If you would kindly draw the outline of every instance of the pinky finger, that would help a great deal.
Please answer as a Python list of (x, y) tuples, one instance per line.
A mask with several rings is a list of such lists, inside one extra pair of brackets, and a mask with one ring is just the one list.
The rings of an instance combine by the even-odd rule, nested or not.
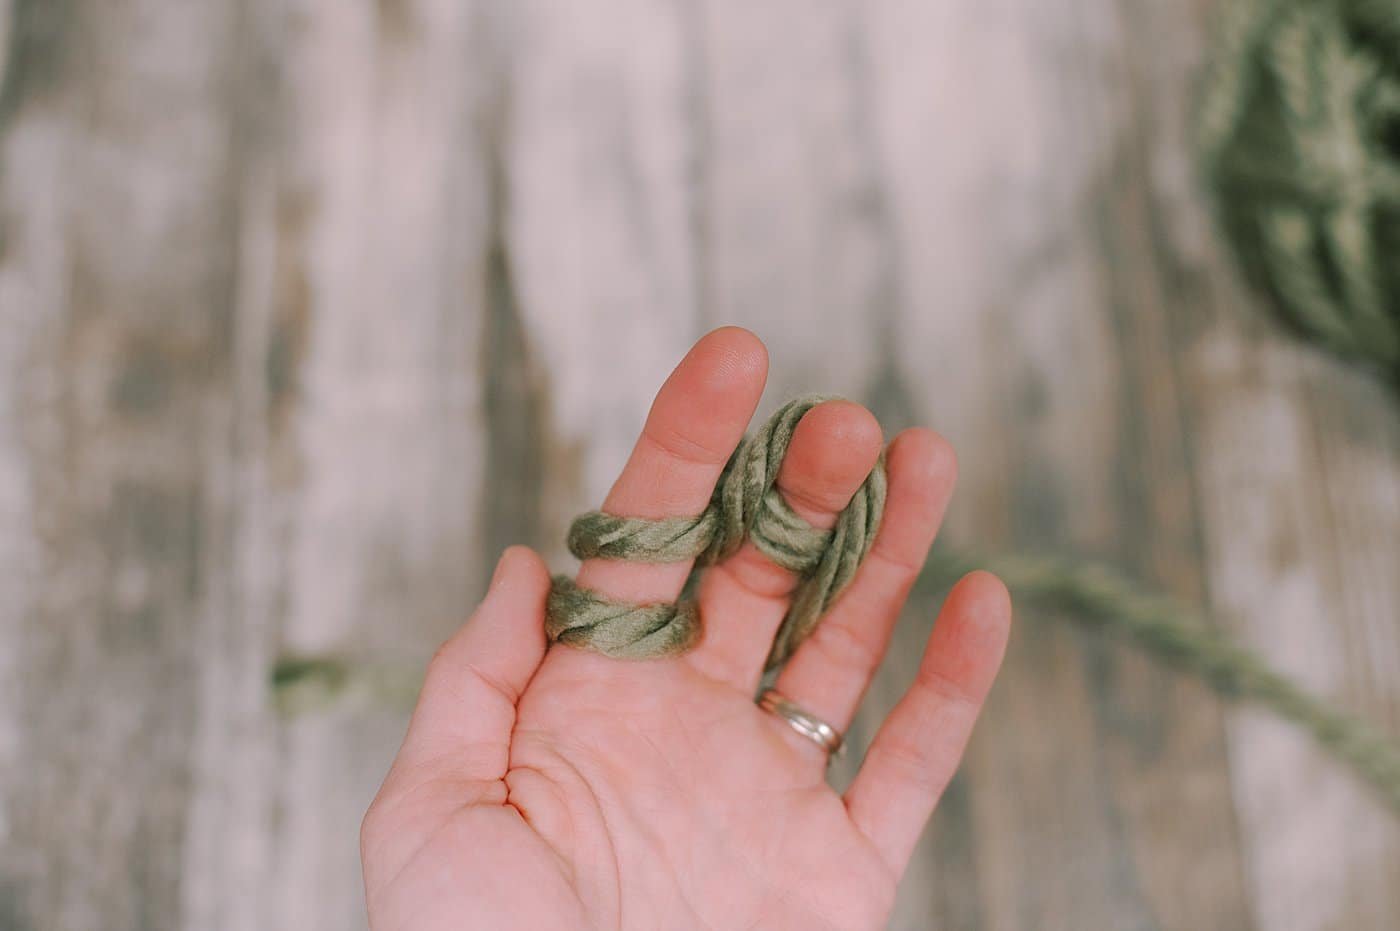
[(930, 638), (915, 682), (881, 726), (845, 799), (852, 821), (873, 844), (896, 877), (902, 874), (924, 826), (957, 767), (977, 717), (1004, 655), (1011, 619), (1010, 599), (1003, 584), (990, 573), (975, 572), (962, 579), (950, 592)]

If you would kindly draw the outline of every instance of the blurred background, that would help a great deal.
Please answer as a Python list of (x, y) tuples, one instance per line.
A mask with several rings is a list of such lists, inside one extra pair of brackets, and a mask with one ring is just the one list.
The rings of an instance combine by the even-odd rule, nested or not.
[[(362, 926), (358, 822), (399, 742), (419, 665), (470, 610), (502, 546), (529, 542), (567, 568), (562, 535), (573, 513), (598, 504), (631, 445), (654, 390), (696, 336), (721, 323), (749, 326), (769, 344), (774, 367), (762, 413), (802, 391), (837, 392), (869, 403), (888, 431), (925, 422), (952, 439), (963, 468), (945, 539), (983, 553), (1048, 553), (1105, 563), (1201, 612), (1309, 688), (1400, 737), (1400, 405), (1382, 380), (1298, 343), (1275, 326), (1217, 234), (1194, 164), (1189, 119), (1221, 0), (765, 0), (759, 3), (535, 0), (0, 0), (0, 919), (7, 929), (336, 929)], [(1010, 657), (968, 754), (902, 885), (895, 929), (1391, 929), (1400, 924), (1400, 818), (1293, 728), (1035, 607), (1022, 606)], [(911, 675), (937, 605), (915, 602), (851, 738), (858, 752)]]

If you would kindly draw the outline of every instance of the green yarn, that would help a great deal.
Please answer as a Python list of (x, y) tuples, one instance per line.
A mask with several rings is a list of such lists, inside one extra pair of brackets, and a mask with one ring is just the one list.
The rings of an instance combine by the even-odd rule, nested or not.
[(697, 561), (687, 591), (677, 603), (635, 605), (614, 601), (579, 587), (565, 576), (556, 576), (547, 605), (546, 628), (548, 638), (620, 658), (649, 658), (682, 652), (697, 642), (701, 623), (690, 592), (698, 571), (734, 553), (746, 539), (776, 563), (801, 576), (769, 656), (770, 668), (786, 659), (848, 583), (869, 550), (883, 512), (887, 484), (882, 461), (875, 467), (829, 531), (814, 528), (792, 510), (775, 487), (780, 466), (801, 416), (826, 398), (811, 396), (787, 403), (738, 447), (726, 466), (706, 510), (696, 517), (657, 519), (627, 518), (590, 511), (574, 521), (567, 538), (570, 551), (578, 558), (620, 559), (652, 563)]
[(1400, 3), (1395, 0), (1243, 0), (1226, 6), (1220, 25), (1218, 48), (1201, 90), (1197, 137), (1205, 179), (1216, 195), (1218, 216), (1249, 278), (1270, 297), (1284, 321), (1305, 337), (1337, 353), (1375, 365), (1400, 384)]
[(1305, 730), (1325, 749), (1373, 786), (1388, 805), (1400, 813), (1400, 747), (1359, 717), (1349, 715), (1308, 693), (1291, 679), (1269, 666), (1261, 657), (1230, 641), (1223, 632), (1171, 599), (1147, 592), (1107, 567), (1044, 556), (1007, 555), (981, 560), (939, 549), (928, 562), (916, 588), (923, 595), (944, 589), (974, 567), (996, 572), (1018, 600), (1063, 613), (1063, 617), (1087, 629), (1127, 641), (1164, 664), (1200, 678), (1224, 698), (1255, 702)]
[[(740, 445), (725, 468), (706, 510), (693, 518), (641, 519), (590, 512), (580, 516), (569, 529), (568, 546), (574, 556), (654, 563), (697, 562), (678, 602), (636, 605), (612, 600), (579, 586), (566, 576), (556, 576), (547, 604), (545, 627), (549, 639), (623, 659), (655, 658), (685, 652), (699, 640), (702, 620), (694, 599), (695, 582), (702, 567), (730, 556), (747, 538), (775, 562), (798, 573), (799, 582), (768, 657), (769, 670), (784, 662), (813, 628), (854, 575), (871, 546), (883, 512), (887, 482), (881, 459), (829, 531), (815, 528), (790, 509), (774, 486), (798, 420), (823, 398), (809, 397), (788, 403)], [(1400, 749), (1364, 722), (1328, 705), (1170, 600), (1145, 593), (1108, 569), (1056, 559), (1010, 556), (981, 562), (939, 549), (927, 563), (915, 586), (921, 592), (939, 591), (973, 568), (990, 568), (1002, 577), (1017, 599), (1060, 610), (1077, 623), (1129, 641), (1162, 662), (1199, 677), (1224, 697), (1255, 701), (1305, 729), (1326, 749), (1373, 785), (1388, 804), (1400, 812)]]

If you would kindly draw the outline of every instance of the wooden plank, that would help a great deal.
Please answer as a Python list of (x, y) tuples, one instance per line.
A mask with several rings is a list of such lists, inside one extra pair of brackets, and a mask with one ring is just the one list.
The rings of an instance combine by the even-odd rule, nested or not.
[[(1198, 457), (1212, 595), (1243, 640), (1295, 679), (1396, 736), (1400, 732), (1400, 649), (1395, 626), (1400, 597), (1394, 566), (1400, 565), (1400, 418), (1385, 386), (1292, 344), (1260, 321), (1220, 312), (1187, 358), (1196, 392), (1194, 417), (1201, 427)], [(1235, 793), (1261, 929), (1390, 928), (1400, 911), (1400, 826), (1389, 808), (1295, 729), (1261, 713), (1245, 710), (1232, 714), (1229, 731)], [(1243, 308), (1253, 302), (1223, 267), (1214, 287)]]
[(226, 79), (235, 66), (236, 21), (224, 7), (169, 4), (162, 10), (77, 2), (15, 6), (0, 122), (0, 310), (6, 330), (0, 412), (6, 519), (4, 620), (0, 623), (10, 691), (1, 726), (7, 766), (0, 788), (0, 921), (14, 928), (163, 928), (178, 923), (183, 846), (198, 681), (197, 634), (209, 594), (228, 584), (218, 556), (231, 501), (212, 464), (227, 457), (232, 392), (230, 283), (236, 243), (229, 212), (236, 177)]
[[(1213, 35), (1209, 3), (1198, 11), (1152, 9), (1142, 19), (1130, 54), (1154, 62), (1158, 91), (1147, 103), (1153, 111), (1177, 118), (1166, 125), (1154, 169), (1142, 184), (1160, 206), (1150, 213), (1156, 241), (1170, 245), (1178, 267), (1173, 352), (1181, 381), (1208, 588), (1220, 617), (1278, 668), (1396, 735), (1400, 655), (1394, 623), (1400, 612), (1400, 460), (1400, 421), (1392, 395), (1358, 372), (1293, 344), (1264, 319), (1258, 299), (1240, 287), (1226, 251), (1193, 189), (1180, 108), (1165, 109), (1160, 101), (1185, 98), (1199, 55)], [(1400, 912), (1400, 823), (1355, 778), (1328, 759), (1297, 729), (1258, 711), (1242, 709), (1228, 716), (1229, 758), (1247, 882), (1257, 926), (1265, 929), (1390, 928)], [(1150, 55), (1152, 49), (1176, 49), (1172, 55)]]
[(634, 443), (653, 394), (698, 333), (695, 258), (684, 38), (675, 4), (651, 0), (615, 0), (611, 3), (582, 5), (564, 0), (534, 0), (513, 5), (505, 29), (511, 40), (506, 80), (502, 188), (506, 253), (529, 361), (538, 375), (543, 406), (542, 543), (555, 562), (568, 559), (561, 544), (571, 516), (600, 503)]
[[(225, 627), (211, 632), (207, 646), (238, 663), (237, 669), (204, 679), (199, 770), (184, 919), (190, 927), (354, 927), (364, 925), (357, 842), (358, 822), (403, 735), (404, 710), (355, 691), (353, 677), (384, 664), (414, 670), (469, 610), (484, 579), (478, 520), (483, 469), (483, 321), (490, 285), (487, 262), (491, 215), (484, 144), (488, 60), (477, 53), (485, 25), (477, 6), (437, 0), (355, 6), (309, 2), (268, 14), (279, 75), (268, 90), (273, 132), (257, 164), (265, 171), (250, 185), (243, 229), (247, 252), (241, 284), (239, 522), (230, 547), (239, 575)], [(278, 721), (266, 685), (273, 660), (285, 655), (333, 657), (351, 668), (350, 697)]]
[(33, 68), (7, 80), (3, 194), (7, 221), (0, 287), (8, 325), (3, 372), (20, 404), (3, 411), (5, 513), (22, 519), (4, 539), (4, 572), (19, 575), (6, 611), (6, 659), (18, 670), (0, 727), (5, 760), (27, 760), (3, 786), (0, 914), (8, 927), (349, 927), (363, 923), (355, 838), (359, 817), (402, 733), (402, 711), (344, 704), (280, 723), (273, 713), (267, 675), (280, 651), (418, 663), (467, 610), (479, 588), (480, 322), (487, 299), (487, 206), (474, 7), (425, 0), (348, 11), (335, 4), (261, 5), (240, 16), (190, 10), (118, 10), (98, 3), (75, 8), (71, 22), (32, 5), (8, 60)]
[[(843, 73), (849, 54), (849, 13), (794, 4), (741, 16), (719, 4), (682, 13), (654, 0), (620, 0), (604, 10), (540, 0), (520, 5), (513, 19), (505, 178), (509, 264), (532, 358), (548, 375), (550, 464), (544, 492), (560, 529), (575, 509), (601, 497), (630, 447), (650, 396), (694, 336), (706, 326), (741, 321), (782, 349), (767, 396), (769, 405), (803, 389), (860, 393), (873, 374), (873, 332), (860, 315), (878, 289), (876, 231), (852, 218), (849, 205), (864, 196), (859, 114)], [(764, 69), (775, 43), (791, 66)], [(815, 314), (837, 322), (835, 333), (806, 326)]]
[[(989, 2), (729, 5), (613, 0), (612, 4), (260, 1), (236, 13), (175, 5), (5, 0), (0, 9), (0, 323), (0, 914), (0, 927), (247, 927), (362, 926), (354, 828), (401, 734), (403, 713), (362, 689), (365, 669), (414, 669), (470, 606), (500, 546), (529, 541), (557, 556), (568, 517), (599, 500), (625, 457), (655, 386), (702, 327), (736, 321), (758, 330), (774, 353), (768, 405), (804, 390), (834, 391), (869, 400), (888, 428), (931, 422), (958, 445), (964, 476), (948, 534), (977, 547), (1068, 549), (1115, 563), (1192, 603), (1210, 601), (1252, 643), (1319, 690), (1399, 732), (1400, 419), (1379, 388), (1241, 318), (1245, 303), (1192, 186), (1184, 117), (1212, 6)], [(1400, 910), (1400, 830), (1367, 793), (1287, 728), (1248, 710), (1225, 715), (1201, 687), (1024, 611), (1006, 677), (902, 891), (894, 928), (1389, 927)], [(353, 672), (336, 701), (279, 719), (267, 686), (271, 664), (289, 653), (342, 659)], [(866, 740), (911, 675), (933, 608), (915, 605), (851, 739)]]
[(853, 45), (854, 6), (785, 0), (742, 9), (721, 2), (700, 3), (692, 25), (694, 118), (698, 136), (695, 172), (704, 315), (709, 322), (745, 324), (769, 344), (773, 369), (764, 401), (770, 409), (798, 394), (816, 392), (863, 396), (877, 375), (877, 347), (893, 296), (887, 292), (888, 239), (873, 183), (859, 49)]
[[(949, 435), (960, 452), (964, 476), (948, 527), (953, 540), (982, 548), (1072, 549), (1113, 563), (1190, 601), (1203, 595), (1190, 471), (1192, 440), (1182, 426), (1184, 400), (1170, 351), (1181, 294), (1179, 244), (1159, 239), (1153, 215), (1174, 208), (1154, 190), (1157, 172), (1181, 170), (1180, 110), (1185, 107), (1183, 14), (1156, 10), (1153, 22), (1120, 4), (966, 3), (939, 7), (893, 2), (874, 6), (869, 20), (880, 140), (899, 228), (907, 300), (899, 332), (898, 367), (920, 414)], [(906, 882), (897, 927), (922, 927), (929, 912), (972, 919), (967, 926), (1010, 928), (1248, 927), (1252, 919), (1233, 816), (1220, 711), (1201, 687), (1164, 673), (1139, 657), (1091, 641), (1024, 610), (1011, 654), (947, 814), (940, 814), (921, 854), (924, 880)], [(927, 627), (905, 628), (906, 657)], [(883, 682), (875, 703), (889, 703), (895, 693)], [(951, 884), (939, 877), (944, 863), (956, 863)]]
[(11, 40), (16, 34), (13, 28), (17, 4), (17, 0), (0, 0), (0, 75), (7, 74), (12, 50), (11, 45)]

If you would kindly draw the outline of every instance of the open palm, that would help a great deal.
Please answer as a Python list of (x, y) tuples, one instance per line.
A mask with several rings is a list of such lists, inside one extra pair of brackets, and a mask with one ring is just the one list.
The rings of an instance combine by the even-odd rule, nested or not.
[[(746, 543), (735, 555), (705, 571), (699, 593), (704, 639), (685, 656), (626, 662), (564, 646), (546, 649), (542, 618), (550, 579), (538, 555), (520, 546), (506, 551), (480, 609), (433, 659), (406, 740), (362, 827), (362, 852), (371, 925), (377, 929), (500, 928), (877, 928), (884, 923), (912, 848), (956, 764), (1004, 650), (1010, 611), (1005, 589), (991, 576), (975, 572), (952, 590), (912, 687), (884, 724), (844, 799), (827, 786), (825, 752), (753, 703), (763, 665), (795, 579)], [(955, 467), (948, 445), (928, 430), (902, 432), (887, 450), (890, 498), (874, 547), (851, 585), (778, 676), (777, 689), (837, 728), (846, 728), (876, 668), (951, 493)], [(648, 518), (699, 514), (758, 403), (768, 365), (762, 343), (744, 330), (723, 328), (701, 340), (662, 387), (630, 461), (603, 506), (608, 512)], [(830, 526), (875, 463), (883, 443), (877, 422), (859, 405), (834, 400), (811, 409), (798, 426), (777, 481), (780, 493), (812, 525)], [(579, 584), (627, 601), (674, 601), (691, 567), (589, 561), (579, 569)]]

